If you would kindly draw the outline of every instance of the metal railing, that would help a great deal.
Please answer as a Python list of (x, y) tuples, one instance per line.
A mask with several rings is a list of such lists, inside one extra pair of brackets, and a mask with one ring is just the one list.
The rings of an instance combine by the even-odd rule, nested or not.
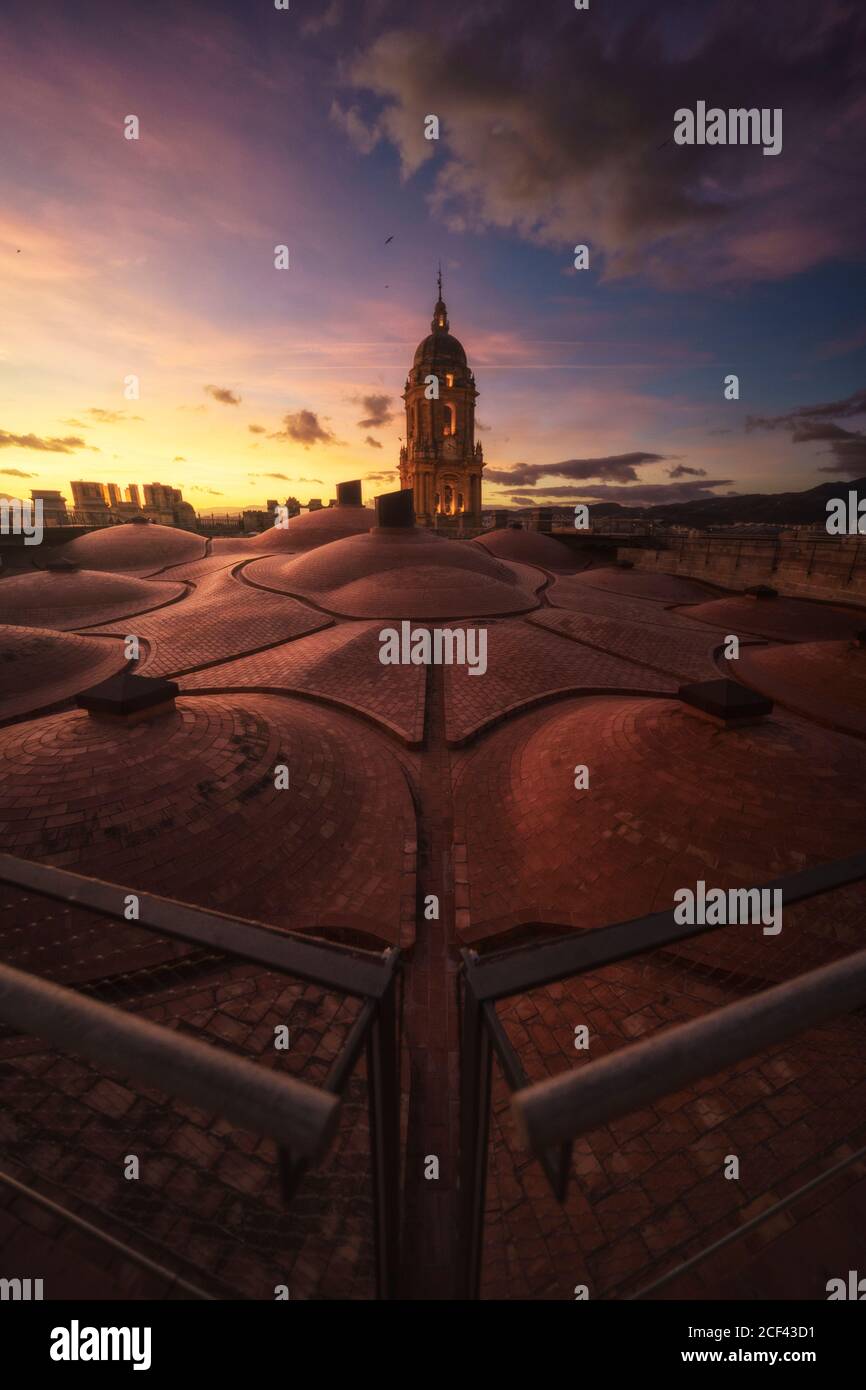
[(167, 1094), (216, 1113), (250, 1131), (277, 1141), (280, 1186), (284, 1202), (292, 1200), (310, 1163), (324, 1153), (334, 1133), (342, 1095), (360, 1057), (365, 1051), (371, 1147), (376, 1288), (379, 1298), (395, 1297), (399, 1249), (399, 1077), (397, 989), (400, 952), (392, 948), (379, 953), (332, 944), (0, 853), (0, 882), (42, 898), (86, 909), (129, 925), (125, 905), (131, 892), (137, 900), (136, 927), (360, 999), (361, 1008), (321, 1087), (314, 1086), (170, 1029), (9, 965), (0, 966), (0, 1023), (46, 1039), (64, 1051), (110, 1066), (138, 1082), (156, 1084)]
[[(460, 1141), (460, 1285), (463, 1298), (479, 1298), (491, 1103), (492, 1061), (495, 1053), (512, 1096), (519, 1125), (546, 1175), (558, 1203), (566, 1201), (574, 1138), (592, 1127), (631, 1112), (697, 1078), (708, 1076), (738, 1057), (751, 1055), (769, 1042), (800, 1032), (813, 1022), (854, 1008), (866, 1000), (866, 952), (858, 953), (693, 1022), (672, 1027), (660, 1037), (589, 1064), (579, 1070), (532, 1085), (494, 1007), (498, 1001), (707, 934), (706, 926), (677, 924), (672, 910), (583, 932), (548, 923), (533, 924), (537, 931), (569, 931), (568, 935), (542, 944), (517, 947), (483, 955), (463, 950), (462, 995)], [(777, 879), (764, 887), (781, 891), (787, 907), (866, 878), (866, 853)]]

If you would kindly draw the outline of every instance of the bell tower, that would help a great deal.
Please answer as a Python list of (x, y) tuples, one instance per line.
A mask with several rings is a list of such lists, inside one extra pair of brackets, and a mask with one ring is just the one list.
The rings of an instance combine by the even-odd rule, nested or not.
[(438, 276), (438, 295), (431, 322), (431, 333), (418, 345), (403, 395), (406, 411), (406, 442), (400, 453), (400, 487), (413, 489), (417, 525), (449, 527), (481, 527), (481, 476), (484, 463), (481, 445), (475, 441), (475, 402), (479, 394), (462, 345), (452, 334), (443, 295), (441, 269)]

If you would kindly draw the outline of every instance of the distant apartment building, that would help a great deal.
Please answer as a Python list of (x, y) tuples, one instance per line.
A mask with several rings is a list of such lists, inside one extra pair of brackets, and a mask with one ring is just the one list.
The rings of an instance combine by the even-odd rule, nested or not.
[(32, 489), (31, 494), (31, 499), (34, 503), (39, 500), (42, 504), (43, 526), (60, 526), (68, 524), (68, 514), (65, 498), (59, 490), (39, 489)]
[(74, 519), (77, 523), (89, 526), (102, 526), (130, 521), (133, 517), (144, 514), (148, 519), (161, 524), (194, 529), (197, 523), (194, 507), (183, 499), (181, 490), (158, 482), (143, 485), (144, 500), (142, 504), (138, 485), (128, 484), (123, 498), (118, 484), (78, 480), (71, 482)]

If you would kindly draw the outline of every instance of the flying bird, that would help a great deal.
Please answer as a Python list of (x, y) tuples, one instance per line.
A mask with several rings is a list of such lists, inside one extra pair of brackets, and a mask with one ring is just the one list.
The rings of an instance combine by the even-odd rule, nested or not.
[(393, 234), (387, 238), (384, 244), (386, 245), (390, 243), (393, 239)]

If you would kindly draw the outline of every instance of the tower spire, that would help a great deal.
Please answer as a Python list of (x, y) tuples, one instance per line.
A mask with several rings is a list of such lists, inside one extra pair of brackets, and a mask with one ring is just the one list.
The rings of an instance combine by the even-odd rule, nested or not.
[(447, 312), (442, 293), (442, 274), (440, 261), (438, 267), (437, 281), (438, 297), (434, 310), (431, 326), (434, 332), (448, 331), (449, 327)]

